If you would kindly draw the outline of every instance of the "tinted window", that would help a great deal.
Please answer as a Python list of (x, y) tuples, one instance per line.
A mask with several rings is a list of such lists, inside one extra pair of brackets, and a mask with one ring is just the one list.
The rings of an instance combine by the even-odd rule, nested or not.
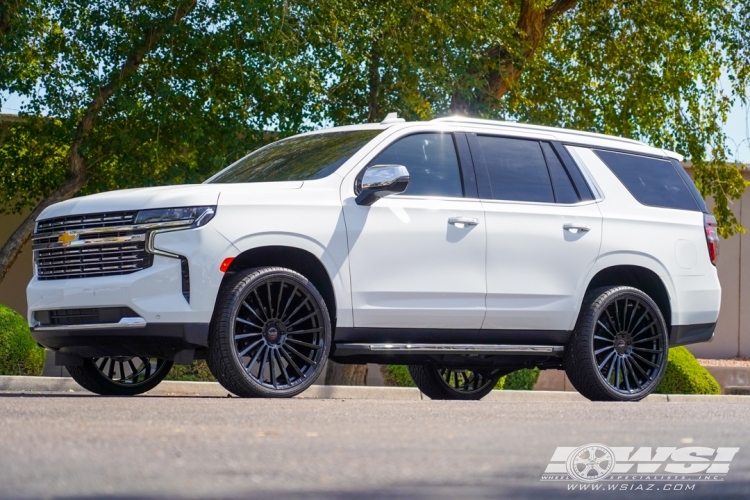
[(671, 162), (677, 171), (681, 176), (693, 195), (693, 196), (699, 207), (704, 213), (709, 213), (704, 199), (698, 190), (693, 181), (680, 163), (680, 162), (675, 159), (670, 159)]
[(294, 137), (276, 142), (257, 150), (228, 167), (207, 181), (207, 183), (237, 183), (254, 182), (297, 181), (319, 179), (330, 175), (363, 146), (378, 134), (380, 130), (358, 130), (360, 131), (332, 132)]
[(594, 150), (600, 159), (605, 163), (638, 201), (645, 205), (688, 210), (700, 211), (698, 204), (680, 175), (670, 161), (630, 154), (598, 150)]
[(538, 141), (505, 138), (486, 136), (477, 136), (487, 166), (493, 198), (500, 200), (529, 201), (536, 202), (555, 202), (549, 174), (541, 148)]
[(458, 161), (452, 135), (448, 134), (431, 133), (412, 135), (401, 139), (391, 145), (373, 160), (369, 165), (388, 164), (404, 165), (408, 170), (410, 175), (409, 184), (404, 194), (412, 196), (430, 196), (463, 197), (463, 190)]
[(567, 171), (556, 154), (551, 146), (547, 143), (542, 143), (541, 146), (549, 168), (550, 175), (552, 179), (554, 189), (555, 199), (557, 203), (577, 203), (579, 200), (579, 196)]

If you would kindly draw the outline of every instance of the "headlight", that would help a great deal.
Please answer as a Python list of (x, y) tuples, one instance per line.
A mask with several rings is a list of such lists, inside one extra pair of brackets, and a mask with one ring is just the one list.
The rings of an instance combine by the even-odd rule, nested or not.
[(172, 226), (185, 226), (200, 227), (208, 223), (215, 215), (216, 206), (204, 206), (202, 207), (185, 207), (145, 210), (138, 212), (135, 221), (136, 226), (142, 224)]

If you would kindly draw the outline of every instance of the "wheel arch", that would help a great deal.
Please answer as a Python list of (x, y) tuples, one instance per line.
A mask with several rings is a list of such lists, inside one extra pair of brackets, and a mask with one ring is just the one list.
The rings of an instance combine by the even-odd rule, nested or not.
[[(671, 327), (673, 306), (668, 287), (657, 273), (648, 268), (637, 265), (614, 265), (600, 270), (590, 279), (583, 296), (590, 290), (597, 288), (611, 286), (629, 286), (639, 289), (652, 298), (659, 308), (667, 325), (668, 332)], [(579, 311), (582, 306), (582, 297), (579, 306)]]
[[(310, 281), (320, 293), (329, 311), (332, 327), (335, 331), (337, 312), (337, 299), (333, 281), (330, 276), (328, 271), (319, 258), (307, 250), (296, 247), (279, 245), (270, 245), (252, 248), (242, 252), (235, 257), (223, 277), (220, 290), (228, 283), (237, 272), (246, 269), (260, 267), (282, 267), (298, 272)], [(221, 293), (219, 293), (216, 300), (220, 300)]]

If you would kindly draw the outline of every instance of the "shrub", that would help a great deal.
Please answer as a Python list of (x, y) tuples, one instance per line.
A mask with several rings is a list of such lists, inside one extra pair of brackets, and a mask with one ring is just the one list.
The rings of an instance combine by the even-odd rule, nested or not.
[(665, 394), (708, 394), (715, 395), (721, 393), (721, 388), (714, 378), (696, 359), (685, 347), (680, 346), (669, 349), (667, 366), (664, 377), (657, 388), (655, 392)]
[(45, 349), (37, 345), (31, 336), (29, 327), (25, 319), (13, 310), (4, 305), (0, 305), (0, 375), (32, 375), (37, 376), (41, 375), (44, 366), (45, 354)]
[(384, 382), (386, 386), (407, 387), (416, 387), (409, 373), (407, 366), (401, 365), (380, 365), (380, 369)]
[(196, 360), (190, 365), (174, 365), (167, 375), (166, 380), (181, 381), (192, 381), (213, 382), (217, 381), (211, 373), (205, 361), (206, 360)]
[(540, 373), (540, 369), (535, 367), (531, 369), (523, 369), (510, 373), (504, 377), (504, 390), (533, 390), (534, 387), (538, 379)]

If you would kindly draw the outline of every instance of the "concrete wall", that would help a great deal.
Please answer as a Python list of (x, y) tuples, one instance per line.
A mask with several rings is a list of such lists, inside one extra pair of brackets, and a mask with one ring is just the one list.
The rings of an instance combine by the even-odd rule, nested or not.
[[(722, 299), (722, 310), (714, 340), (710, 343), (693, 345), (689, 348), (697, 357), (714, 358), (750, 357), (750, 232), (721, 241), (718, 269), (723, 290)], [(0, 302), (9, 306), (26, 317), (26, 303), (25, 288), (32, 275), (32, 252), (28, 243), (0, 286)], [(733, 209), (738, 219), (743, 226), (750, 229), (750, 189), (742, 199), (734, 203)], [(0, 242), (4, 243), (24, 217), (0, 215)], [(744, 172), (745, 179), (750, 180), (750, 172)]]

